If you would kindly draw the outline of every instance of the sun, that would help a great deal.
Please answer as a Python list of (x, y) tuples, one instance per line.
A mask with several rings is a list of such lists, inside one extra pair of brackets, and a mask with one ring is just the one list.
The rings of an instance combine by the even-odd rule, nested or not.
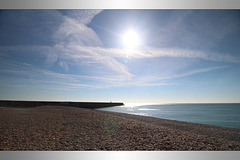
[(133, 49), (137, 47), (140, 43), (140, 39), (137, 32), (133, 30), (130, 30), (126, 32), (122, 37), (122, 39), (124, 47), (131, 49)]

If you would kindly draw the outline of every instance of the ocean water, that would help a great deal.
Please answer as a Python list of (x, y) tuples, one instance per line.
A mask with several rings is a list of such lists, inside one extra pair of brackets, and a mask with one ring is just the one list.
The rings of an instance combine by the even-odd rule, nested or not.
[(105, 108), (97, 109), (102, 110), (116, 112), (147, 116), (175, 120), (189, 122), (204, 124), (212, 125), (231, 128), (236, 128), (240, 129), (240, 103), (236, 103), (232, 104), (168, 104), (152, 105), (130, 104), (125, 104), (124, 106), (120, 106)]

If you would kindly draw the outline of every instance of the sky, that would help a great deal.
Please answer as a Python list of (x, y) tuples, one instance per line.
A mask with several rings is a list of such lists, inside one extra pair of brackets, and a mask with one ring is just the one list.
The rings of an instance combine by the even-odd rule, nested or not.
[(235, 10), (0, 10), (0, 100), (39, 100), (62, 101), (89, 101), (137, 103), (240, 103), (240, 10)]

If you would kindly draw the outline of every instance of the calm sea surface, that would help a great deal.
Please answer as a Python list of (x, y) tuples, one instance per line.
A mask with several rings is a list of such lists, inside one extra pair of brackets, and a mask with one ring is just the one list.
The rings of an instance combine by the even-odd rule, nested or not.
[(172, 104), (150, 105), (137, 105), (127, 104), (123, 106), (112, 107), (99, 109), (100, 110), (125, 113), (146, 116), (155, 117), (174, 120), (189, 122), (205, 124), (225, 127), (232, 128), (239, 128), (240, 130), (240, 103), (234, 104)]

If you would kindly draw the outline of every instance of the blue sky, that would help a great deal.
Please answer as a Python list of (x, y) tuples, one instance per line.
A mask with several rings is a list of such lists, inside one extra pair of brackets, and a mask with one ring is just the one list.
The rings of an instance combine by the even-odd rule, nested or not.
[[(50, 100), (73, 101), (121, 101), (127, 103), (191, 103), (240, 102), (240, 10), (235, 10), (0, 10), (0, 99), (27, 100)], [(130, 29), (137, 34), (139, 43), (133, 48), (124, 47), (123, 37)]]

